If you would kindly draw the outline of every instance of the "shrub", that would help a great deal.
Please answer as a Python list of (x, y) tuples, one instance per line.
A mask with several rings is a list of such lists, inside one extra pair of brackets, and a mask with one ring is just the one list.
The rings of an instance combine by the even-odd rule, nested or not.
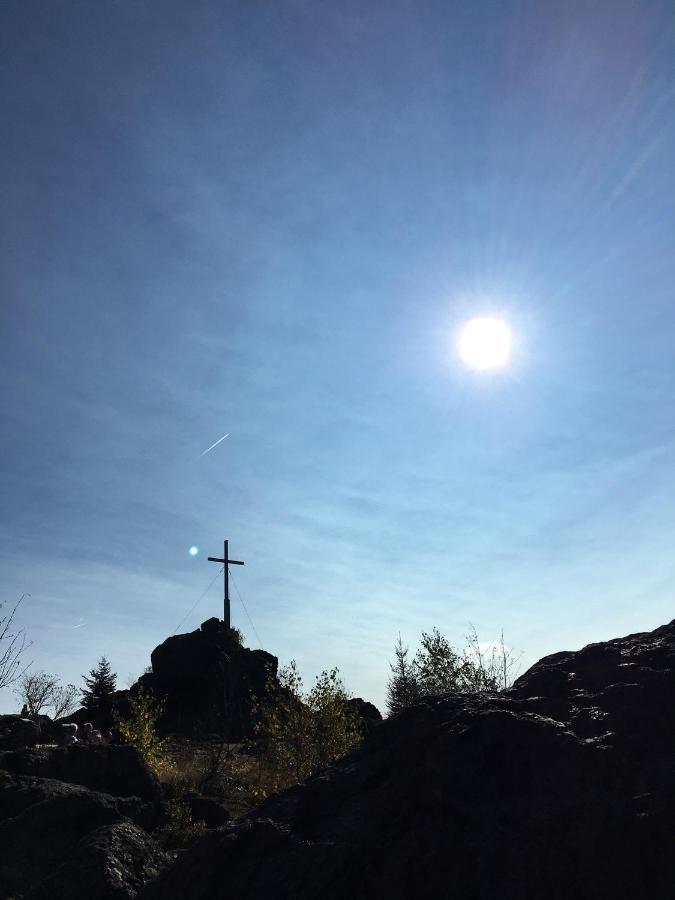
[(301, 676), (294, 660), (290, 665), (279, 671), (278, 684), (268, 681), (267, 696), (261, 707), (262, 720), (259, 726), (262, 748), (258, 778), (258, 795), (264, 795), (305, 778), (342, 756), (361, 738), (356, 714), (348, 705), (349, 698), (337, 669), (321, 672), (310, 692), (304, 693)]
[(158, 737), (156, 733), (156, 724), (162, 712), (163, 704), (155, 699), (152, 694), (141, 691), (135, 696), (129, 696), (130, 717), (125, 720), (119, 720), (117, 724), (123, 739), (137, 748), (141, 753), (145, 761), (159, 774), (171, 767), (165, 752), (166, 742)]
[(170, 800), (168, 804), (168, 820), (165, 826), (161, 829), (159, 834), (161, 842), (166, 848), (185, 848), (206, 832), (206, 825), (202, 820), (193, 821), (189, 805), (179, 800)]

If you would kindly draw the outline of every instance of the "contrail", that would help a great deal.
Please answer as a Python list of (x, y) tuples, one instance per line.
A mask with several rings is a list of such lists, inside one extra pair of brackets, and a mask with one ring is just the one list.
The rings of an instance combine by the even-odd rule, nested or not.
[(88, 623), (85, 621), (81, 621), (80, 623), (74, 626), (72, 626), (72, 630), (78, 629), (85, 626)]
[(226, 433), (198, 456), (202, 457), (203, 456), (213, 449), (219, 444), (226, 438), (228, 437), (230, 433)]

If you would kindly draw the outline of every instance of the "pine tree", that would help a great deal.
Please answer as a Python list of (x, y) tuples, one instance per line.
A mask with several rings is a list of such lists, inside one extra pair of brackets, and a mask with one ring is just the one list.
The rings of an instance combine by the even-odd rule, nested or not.
[(463, 659), (454, 649), (446, 638), (439, 632), (437, 628), (433, 628), (431, 633), (422, 632), (420, 649), (418, 649), (414, 662), (421, 694), (435, 696), (464, 690), (465, 678), (471, 667), (470, 663)]
[(394, 663), (389, 665), (393, 673), (387, 685), (387, 706), (389, 714), (392, 715), (415, 703), (420, 695), (420, 688), (418, 679), (416, 662), (408, 660), (408, 648), (403, 645), (400, 633), (394, 649), (396, 658)]
[(116, 689), (116, 674), (111, 671), (110, 664), (106, 658), (102, 657), (95, 669), (90, 670), (89, 677), (83, 676), (87, 688), (82, 690), (82, 704), (87, 711), (98, 718), (110, 718), (112, 711), (112, 696)]

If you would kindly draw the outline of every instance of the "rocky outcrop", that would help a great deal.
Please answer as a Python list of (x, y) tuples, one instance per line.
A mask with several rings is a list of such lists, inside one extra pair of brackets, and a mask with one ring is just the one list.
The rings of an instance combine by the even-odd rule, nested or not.
[(11, 714), (9, 715), (0, 715), (0, 750), (13, 750), (36, 746), (41, 736), (41, 731), (38, 723), (20, 716)]
[(382, 721), (382, 715), (375, 705), (358, 697), (349, 699), (347, 705), (354, 714), (358, 722), (361, 733), (365, 737), (372, 729)]
[[(131, 898), (146, 879), (157, 874), (159, 864), (168, 861), (140, 826), (150, 827), (153, 807), (137, 798), (121, 798), (58, 781), (0, 772), (0, 898), (16, 894), (39, 897), (70, 897), (72, 884), (85, 886), (91, 884), (93, 892), (87, 896)], [(127, 893), (98, 890), (107, 879), (114, 883), (117, 878), (128, 888)], [(106, 859), (102, 849), (106, 842), (100, 834), (131, 835), (127, 849), (123, 840), (108, 839), (109, 850)], [(97, 869), (99, 874), (77, 879), (72, 866), (80, 864), (87, 870)], [(98, 851), (91, 850), (93, 840)]]
[(376, 727), (356, 751), (318, 776), (267, 801), (244, 822), (208, 833), (141, 894), (144, 900), (190, 898), (198, 900), (236, 896), (331, 900), (385, 896), (392, 899), (457, 896), (472, 900), (567, 900), (577, 897), (647, 900), (675, 895), (673, 824), (675, 816), (675, 624), (655, 630), (545, 658), (528, 671), (509, 692), (479, 697), (458, 694), (429, 699)]
[(115, 745), (81, 746), (75, 745), (70, 747), (38, 747), (28, 750), (0, 753), (0, 769), (19, 775), (29, 775), (53, 779), (86, 787), (118, 796), (137, 796), (147, 801), (158, 802), (162, 797), (161, 787), (157, 778), (145, 763), (137, 749), (129, 745)]
[(151, 653), (152, 672), (141, 677), (132, 690), (146, 689), (164, 702), (164, 713), (160, 722), (161, 729), (166, 733), (187, 734), (200, 733), (217, 733), (233, 741), (252, 735), (255, 724), (254, 705), (264, 697), (268, 678), (276, 679), (278, 659), (262, 650), (251, 650), (241, 646), (234, 632), (216, 618), (205, 621), (197, 631), (168, 638)]

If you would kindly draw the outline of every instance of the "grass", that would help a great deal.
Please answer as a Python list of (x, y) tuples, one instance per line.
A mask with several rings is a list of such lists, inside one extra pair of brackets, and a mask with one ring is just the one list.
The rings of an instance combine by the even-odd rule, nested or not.
[(186, 794), (194, 792), (213, 798), (226, 806), (233, 818), (239, 819), (256, 807), (274, 788), (259, 756), (252, 752), (247, 744), (233, 744), (205, 740), (177, 739), (168, 740), (164, 751), (167, 764), (160, 770), (160, 777), (167, 799), (180, 801)]

